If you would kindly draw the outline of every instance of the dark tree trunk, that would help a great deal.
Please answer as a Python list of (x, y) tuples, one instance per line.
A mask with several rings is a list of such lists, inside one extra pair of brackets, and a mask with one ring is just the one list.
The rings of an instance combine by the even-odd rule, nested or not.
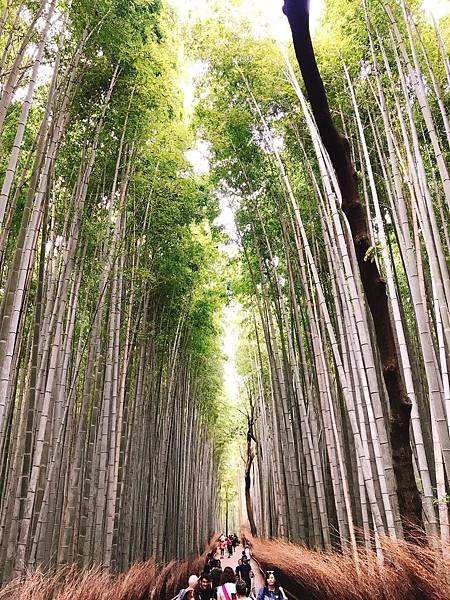
[(254, 407), (252, 403), (251, 408), (251, 412), (248, 418), (247, 445), (245, 471), (245, 496), (247, 513), (252, 536), (257, 536), (256, 524), (254, 519), (253, 508), (250, 495), (251, 483), (251, 468), (255, 455), (252, 446), (252, 441), (256, 442), (253, 431), (254, 419)]
[(309, 29), (309, 0), (285, 0), (283, 10), (289, 21), (293, 37), (295, 51), (315, 120), (323, 143), (329, 155), (336, 173), (342, 197), (342, 209), (349, 223), (356, 253), (361, 278), (375, 328), (377, 344), (390, 406), (390, 439), (392, 448), (393, 466), (396, 478), (399, 506), (406, 538), (417, 540), (423, 527), (421, 501), (414, 476), (409, 431), (411, 408), (411, 402), (407, 395), (400, 368), (386, 292), (386, 285), (379, 272), (375, 261), (365, 260), (367, 252), (372, 245), (365, 210), (360, 198), (356, 173), (351, 161), (348, 141), (339, 133), (332, 120), (325, 90), (316, 62)]
[(245, 493), (246, 505), (247, 513), (249, 521), (250, 529), (253, 536), (257, 536), (257, 531), (253, 512), (253, 508), (250, 495), (251, 481), (250, 471), (253, 460), (253, 456), (252, 454), (250, 461), (247, 455), (247, 462), (245, 474)]

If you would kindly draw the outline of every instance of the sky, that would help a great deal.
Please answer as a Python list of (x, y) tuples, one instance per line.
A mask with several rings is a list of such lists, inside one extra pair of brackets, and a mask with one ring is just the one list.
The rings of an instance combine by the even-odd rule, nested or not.
[(450, 13), (450, 0), (423, 0), (423, 7), (425, 12), (432, 15), (437, 19), (441, 17), (446, 14)]
[[(255, 32), (260, 34), (267, 33), (281, 41), (288, 41), (290, 34), (287, 19), (282, 13), (283, 0), (242, 0), (237, 3), (235, 11), (250, 19), (254, 24)], [(208, 17), (211, 11), (207, 0), (168, 0), (169, 3), (176, 7), (182, 20), (190, 19), (194, 20)], [(422, 0), (424, 11), (438, 19), (443, 16), (450, 13), (450, 0)], [(326, 0), (311, 0), (310, 11), (310, 20), (312, 33), (319, 22)]]
[[(286, 17), (282, 13), (283, 0), (241, 0), (234, 9), (236, 13), (249, 18), (254, 25), (255, 33), (271, 35), (279, 40), (288, 40), (290, 33)], [(205, 18), (210, 14), (209, 4), (204, 0), (168, 0), (170, 4), (176, 7), (182, 20)], [(323, 10), (324, 4), (324, 0), (312, 0), (310, 12), (311, 26), (313, 30)], [(441, 1), (439, 0), (428, 0), (431, 1)]]

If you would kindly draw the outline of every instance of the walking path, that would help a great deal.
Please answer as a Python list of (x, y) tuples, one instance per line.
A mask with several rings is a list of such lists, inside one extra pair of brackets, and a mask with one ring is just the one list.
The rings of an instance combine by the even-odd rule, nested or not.
[[(235, 570), (238, 564), (238, 561), (241, 557), (244, 549), (242, 545), (237, 545), (234, 553), (231, 558), (226, 557), (228, 556), (227, 551), (225, 551), (225, 557), (221, 561), (222, 569), (228, 566)], [(255, 576), (252, 582), (256, 595), (261, 587), (264, 585), (264, 580), (260, 570), (256, 562), (251, 558), (251, 564), (252, 570)], [(220, 555), (218, 553), (216, 556)]]

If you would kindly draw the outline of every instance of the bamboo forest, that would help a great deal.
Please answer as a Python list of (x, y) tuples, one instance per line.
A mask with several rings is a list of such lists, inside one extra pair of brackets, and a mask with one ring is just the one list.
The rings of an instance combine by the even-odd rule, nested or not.
[(178, 599), (403, 600), (450, 600), (450, 1), (441, 0), (0, 0), (0, 600), (174, 600)]

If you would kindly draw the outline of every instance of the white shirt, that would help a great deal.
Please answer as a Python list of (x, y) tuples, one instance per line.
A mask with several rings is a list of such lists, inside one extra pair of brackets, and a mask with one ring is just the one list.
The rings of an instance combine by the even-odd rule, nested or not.
[[(225, 587), (231, 600), (232, 596), (232, 594), (236, 594), (236, 587), (235, 583), (234, 583), (229, 582), (224, 584)], [(225, 596), (223, 595), (222, 590), (222, 585), (218, 587), (218, 599), (221, 600), (227, 600)]]

